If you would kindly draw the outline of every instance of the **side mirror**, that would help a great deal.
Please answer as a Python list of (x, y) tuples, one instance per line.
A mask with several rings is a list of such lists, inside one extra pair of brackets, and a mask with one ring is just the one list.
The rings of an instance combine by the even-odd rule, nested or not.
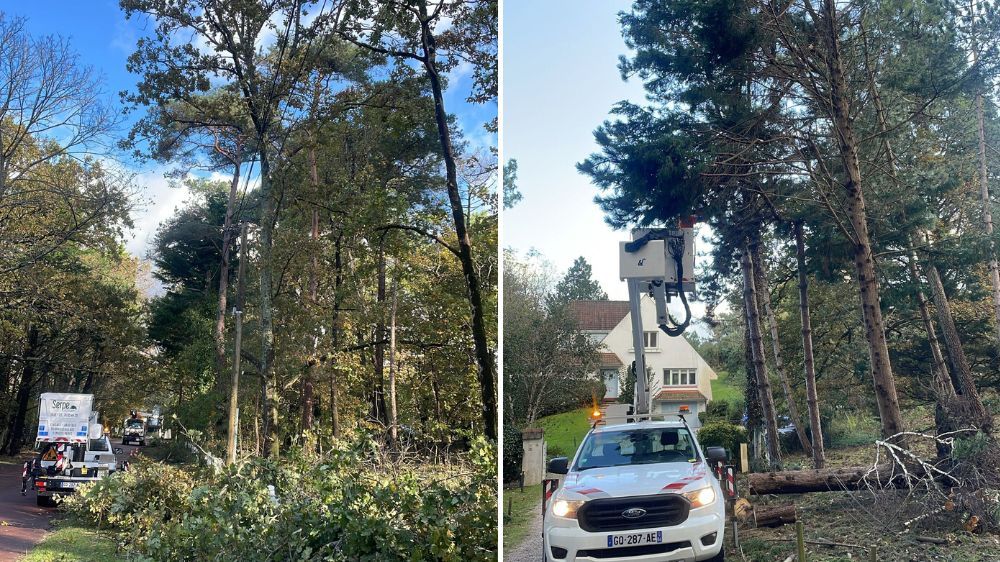
[(708, 461), (712, 464), (716, 464), (719, 462), (724, 462), (728, 460), (728, 455), (724, 447), (716, 446), (710, 446), (705, 449), (705, 454)]
[(114, 454), (117, 455), (123, 454), (123, 449), (119, 447), (117, 447), (113, 449)]
[(548, 464), (548, 472), (556, 474), (560, 474), (564, 475), (568, 473), (568, 457), (557, 457), (550, 460)]

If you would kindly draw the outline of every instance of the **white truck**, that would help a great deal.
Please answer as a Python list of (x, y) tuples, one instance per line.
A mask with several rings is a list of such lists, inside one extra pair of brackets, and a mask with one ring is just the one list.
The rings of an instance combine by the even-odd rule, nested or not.
[(122, 450), (112, 448), (110, 440), (104, 433), (102, 425), (98, 423), (98, 413), (93, 411), (93, 394), (44, 393), (40, 395), (39, 418), (35, 447), (38, 456), (25, 467), (23, 494), (26, 490), (29, 476), (37, 496), (37, 505), (52, 506), (54, 496), (72, 493), (82, 484), (94, 481), (115, 472), (117, 468), (117, 453)]
[(706, 456), (687, 424), (682, 421), (641, 421), (634, 423), (597, 427), (588, 434), (571, 462), (565, 457), (553, 458), (547, 471), (566, 476), (545, 507), (543, 528), (544, 559), (548, 562), (572, 562), (579, 561), (628, 562), (724, 560), (723, 541), (725, 521), (725, 508), (722, 489), (711, 469), (711, 465), (726, 458), (725, 449), (709, 446)]
[(123, 430), (122, 445), (127, 445), (131, 443), (136, 445), (145, 446), (146, 425), (145, 421), (135, 412), (133, 416), (126, 420)]

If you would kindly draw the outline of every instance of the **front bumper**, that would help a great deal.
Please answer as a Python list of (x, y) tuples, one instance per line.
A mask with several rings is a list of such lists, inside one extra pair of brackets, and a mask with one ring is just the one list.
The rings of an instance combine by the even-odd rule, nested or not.
[[(720, 505), (718, 509), (702, 509), (692, 511), (686, 521), (676, 526), (636, 530), (634, 532), (653, 532), (662, 531), (663, 539), (662, 547), (669, 545), (667, 552), (643, 553), (643, 548), (629, 547), (608, 548), (608, 534), (627, 533), (631, 531), (597, 532), (588, 532), (581, 529), (575, 520), (551, 517), (551, 512), (547, 513), (543, 544), (546, 562), (655, 562), (704, 560), (713, 557), (722, 549), (725, 523), (724, 506)], [(566, 551), (565, 557), (554, 557), (552, 546)], [(706, 540), (709, 544), (703, 544), (702, 539), (715, 533), (714, 541)], [(619, 551), (622, 555), (616, 556)]]

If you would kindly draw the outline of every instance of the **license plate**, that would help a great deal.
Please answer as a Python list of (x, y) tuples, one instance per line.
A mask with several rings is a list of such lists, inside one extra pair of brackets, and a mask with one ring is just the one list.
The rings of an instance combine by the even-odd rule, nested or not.
[(663, 543), (662, 531), (653, 531), (651, 532), (642, 532), (622, 534), (611, 534), (607, 535), (607, 544), (608, 548), (633, 546)]
[(61, 485), (62, 488), (66, 488), (73, 489), (77, 487), (79, 483), (77, 482), (62, 482)]

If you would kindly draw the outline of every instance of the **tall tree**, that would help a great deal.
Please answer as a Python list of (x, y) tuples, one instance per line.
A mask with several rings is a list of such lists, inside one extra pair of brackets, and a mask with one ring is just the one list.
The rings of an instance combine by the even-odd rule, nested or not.
[[(143, 105), (164, 104), (206, 90), (213, 79), (224, 79), (240, 92), (245, 113), (252, 123), (260, 173), (259, 278), (260, 349), (258, 367), (262, 382), (265, 448), (269, 456), (277, 456), (280, 450), (278, 393), (273, 379), (274, 329), (272, 253), (274, 227), (278, 212), (272, 167), (279, 162), (287, 131), (295, 126), (295, 111), (288, 105), (292, 92), (308, 68), (318, 30), (326, 25), (331, 16), (325, 5), (312, 0), (242, 0), (235, 2), (208, 0), (180, 3), (169, 0), (120, 0), (127, 17), (139, 13), (149, 15), (156, 23), (153, 35), (142, 40), (129, 58), (128, 69), (143, 77), (137, 91), (127, 98), (133, 103)], [(203, 51), (191, 44), (191, 33), (210, 48)]]
[[(458, 256), (465, 277), (472, 318), (471, 326), (479, 375), (485, 432), (489, 438), (496, 440), (498, 419), (495, 356), (489, 344), (481, 280), (475, 263), (466, 213), (463, 207), (458, 175), (458, 152), (454, 144), (449, 116), (445, 108), (443, 74), (456, 65), (462, 57), (485, 62), (477, 67), (470, 100), (483, 102), (494, 100), (496, 96), (496, 54), (497, 2), (493, 0), (454, 3), (438, 2), (428, 8), (428, 2), (422, 0), (411, 3), (394, 2), (384, 3), (366, 0), (351, 4), (352, 10), (337, 29), (339, 36), (370, 51), (396, 58), (403, 66), (411, 60), (419, 64), (430, 86), (445, 172), (447, 194), (458, 244)], [(451, 20), (449, 28), (445, 29), (444, 18)]]
[(584, 257), (580, 256), (576, 259), (556, 286), (554, 292), (554, 299), (558, 302), (564, 303), (573, 300), (607, 300), (608, 296), (603, 290), (598, 282), (592, 278), (592, 270), (591, 266)]

